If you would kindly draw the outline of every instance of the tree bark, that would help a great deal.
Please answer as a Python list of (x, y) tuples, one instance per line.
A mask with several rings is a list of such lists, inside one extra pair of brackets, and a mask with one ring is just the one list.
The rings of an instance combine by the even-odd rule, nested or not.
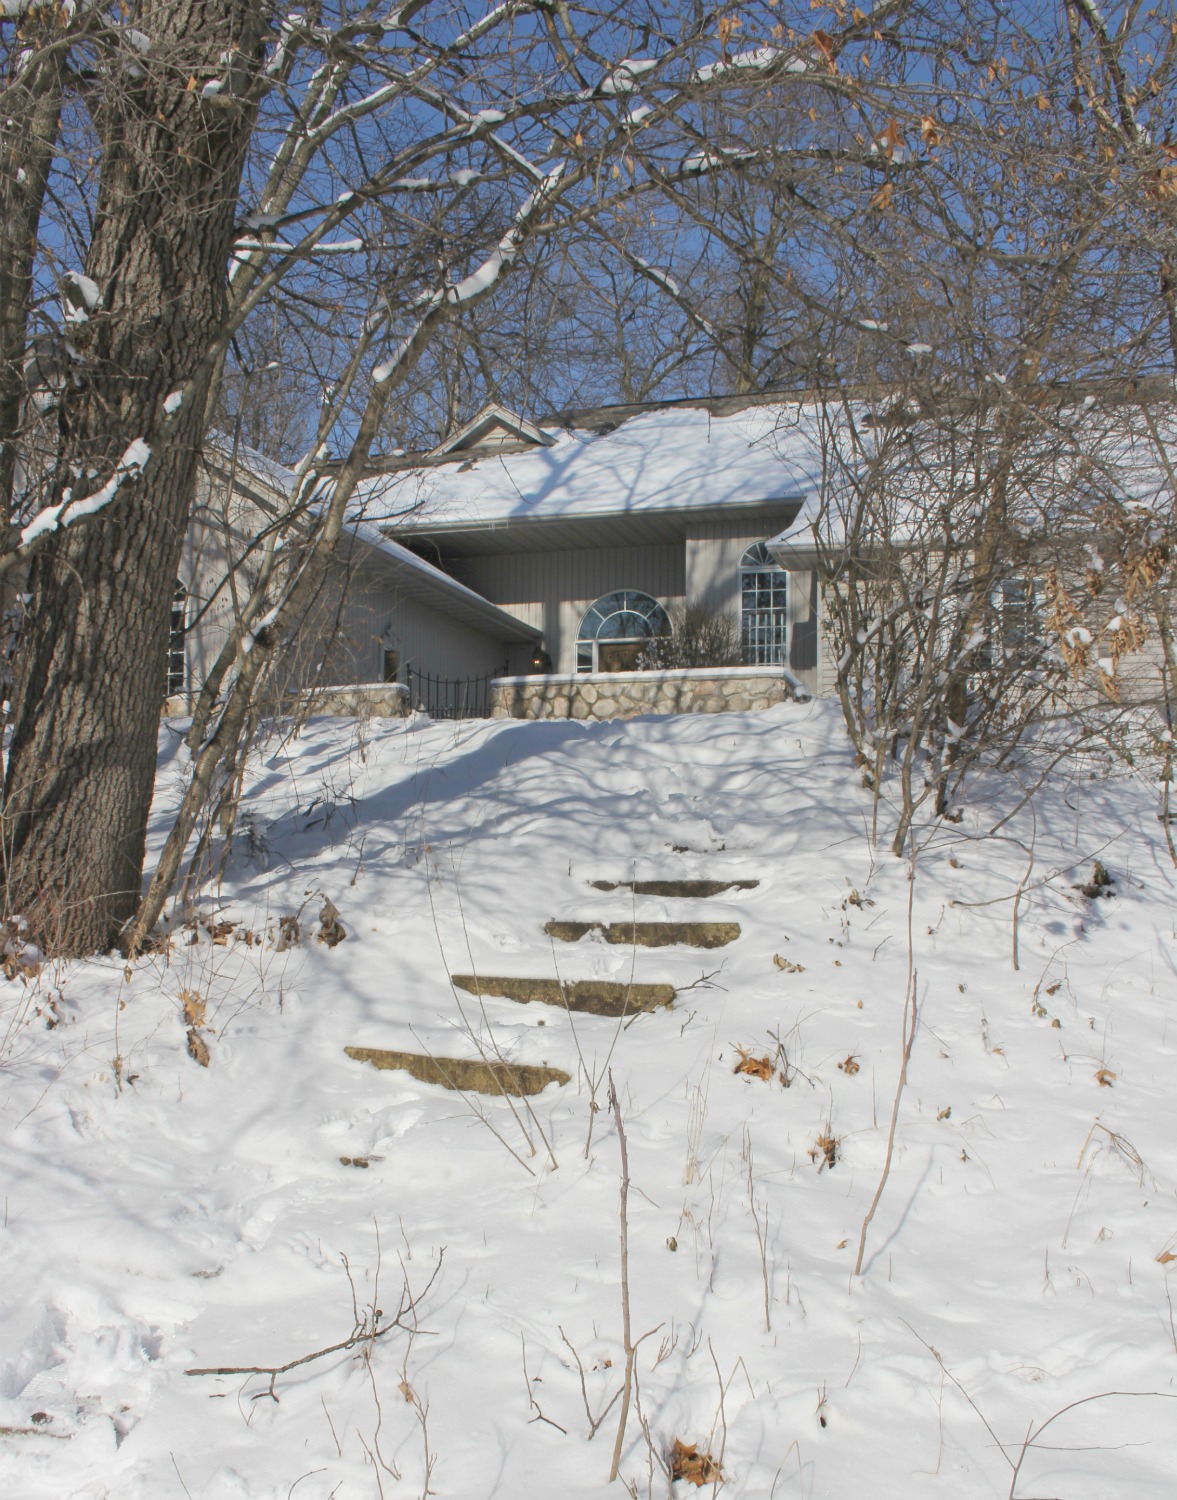
[[(28, 585), (32, 600), (19, 650), (3, 831), (7, 909), (25, 915), (35, 935), (58, 954), (81, 954), (111, 946), (139, 900), (170, 620), (171, 597), (196, 480), (207, 386), (207, 350), (224, 326), (227, 270), (242, 166), (254, 121), (265, 12), (258, 0), (146, 0), (135, 20), (152, 45), (136, 69), (112, 54), (94, 114), (102, 155), (95, 220), (85, 270), (102, 297), (87, 319), (68, 329), (76, 358), (58, 405), (58, 442), (50, 502), (97, 491), (111, 479), (130, 445), (140, 440), (152, 451), (139, 473), (125, 477), (102, 512), (81, 530), (63, 529), (34, 561)], [(166, 397), (193, 381), (178, 412), (165, 410)]]
[(6, 526), (12, 518), (18, 442), (25, 392), (25, 360), (28, 347), (28, 326), (39, 224), (57, 139), (66, 65), (66, 50), (55, 33), (59, 30), (56, 12), (45, 10), (30, 14), (21, 33), (25, 46), (40, 49), (29, 63), (12, 56), (0, 101), (5, 122), (6, 150), (0, 174), (0, 513)]

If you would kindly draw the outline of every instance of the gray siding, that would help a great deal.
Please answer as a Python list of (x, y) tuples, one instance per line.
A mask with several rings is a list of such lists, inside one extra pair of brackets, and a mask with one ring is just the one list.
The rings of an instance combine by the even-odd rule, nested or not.
[[(766, 539), (761, 532), (749, 533), (746, 523), (711, 523), (694, 528), (684, 543), (456, 558), (451, 566), (456, 576), (485, 597), (542, 630), (555, 672), (575, 671), (575, 641), (583, 613), (600, 597), (617, 589), (636, 589), (650, 594), (669, 608), (688, 600), (740, 615), (739, 563), (747, 547)], [(790, 665), (810, 690), (817, 692), (818, 632), (814, 574), (804, 569), (791, 577), (789, 593), (790, 631)]]
[(521, 619), (541, 629), (556, 672), (575, 671), (575, 640), (583, 614), (597, 599), (614, 590), (629, 589), (645, 592), (669, 607), (682, 602), (686, 591), (682, 544), (670, 543), (661, 545), (559, 551), (461, 559), (454, 562), (452, 570), (461, 581)]
[(766, 539), (761, 533), (749, 534), (746, 527), (738, 524), (711, 523), (705, 527), (693, 528), (686, 542), (686, 593), (690, 600), (718, 610), (726, 610), (738, 617), (740, 609), (739, 567), (742, 556), (748, 547)]
[[(311, 686), (379, 682), (383, 677), (385, 648), (397, 650), (400, 658), (400, 680), (405, 682), (410, 665), (441, 677), (462, 677), (525, 670), (530, 661), (530, 648), (508, 643), (453, 619), (442, 610), (401, 594), (388, 572), (363, 551), (350, 565), (341, 558), (335, 563), (288, 652), (276, 686), (291, 691)], [(186, 689), (197, 692), (232, 631), (236, 613), (233, 591), (225, 586), (229, 557), (241, 558), (272, 517), (267, 507), (278, 502), (276, 496), (249, 497), (206, 474), (201, 477), (196, 507), (183, 550), (179, 579), (187, 592)], [(242, 566), (238, 592), (244, 598), (254, 575), (249, 560)]]
[[(745, 524), (720, 522), (693, 529), (686, 543), (686, 597), (739, 617), (741, 606), (740, 563), (746, 548), (766, 539), (761, 533), (749, 534)], [(789, 666), (812, 694), (819, 692), (820, 626), (816, 579), (813, 569), (788, 570)]]
[(402, 682), (410, 665), (443, 677), (459, 678), (522, 669), (523, 664), (517, 660), (521, 647), (514, 651), (502, 642), (452, 619), (427, 605), (384, 589), (380, 594), (368, 596), (381, 612), (374, 620), (388, 645), (400, 653)]

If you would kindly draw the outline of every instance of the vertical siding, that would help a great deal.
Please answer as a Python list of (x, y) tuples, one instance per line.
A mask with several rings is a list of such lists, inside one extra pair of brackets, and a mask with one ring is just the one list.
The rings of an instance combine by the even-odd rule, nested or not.
[(379, 594), (370, 596), (372, 603), (379, 605), (378, 622), (389, 646), (399, 652), (401, 681), (405, 680), (410, 665), (432, 674), (456, 678), (498, 673), (513, 665), (512, 653), (505, 643), (491, 635), (473, 629), (418, 601), (400, 596), (385, 587)]
[[(240, 493), (229, 494), (225, 484), (212, 481), (206, 472), (199, 477), (195, 504), (182, 552), (178, 578), (187, 593), (186, 609), (185, 668), (187, 689), (198, 690), (232, 631), (235, 614), (232, 591), (221, 587), (227, 577), (229, 557), (243, 558), (251, 540), (272, 520), (262, 507)], [(244, 565), (238, 591), (246, 596), (253, 576), (251, 563)]]
[(575, 639), (584, 613), (599, 597), (616, 590), (630, 589), (648, 593), (668, 608), (682, 602), (686, 592), (684, 554), (681, 542), (646, 546), (563, 550), (454, 560), (453, 570), (461, 580), (490, 600), (543, 631), (545, 645), (556, 671), (575, 671)]
[[(276, 685), (281, 690), (382, 680), (385, 647), (399, 651), (401, 680), (411, 665), (441, 676), (461, 677), (526, 668), (532, 648), (508, 645), (493, 635), (464, 625), (438, 609), (398, 593), (385, 570), (361, 556), (354, 562), (337, 559), (289, 649)], [(232, 592), (222, 587), (230, 556), (243, 557), (249, 543), (272, 519), (261, 507), (237, 492), (228, 498), (224, 488), (202, 475), (193, 520), (185, 540), (179, 578), (187, 593), (186, 688), (197, 692), (232, 631), (235, 615)], [(248, 592), (250, 568), (246, 565), (240, 587), (242, 598)]]
[(820, 659), (820, 618), (819, 589), (816, 570), (789, 570), (788, 599), (789, 629), (789, 667), (812, 694), (819, 692)]
[[(686, 597), (739, 617), (741, 608), (740, 565), (745, 550), (766, 538), (762, 532), (749, 533), (746, 522), (711, 522), (693, 529), (686, 542)], [(812, 569), (788, 570), (789, 667), (812, 693), (820, 692), (820, 611), (817, 598), (816, 575)]]
[(729, 612), (738, 618), (741, 604), (739, 576), (740, 560), (748, 547), (766, 538), (760, 533), (748, 534), (746, 526), (713, 524), (689, 534), (686, 543), (686, 593), (691, 602), (704, 604), (710, 608)]

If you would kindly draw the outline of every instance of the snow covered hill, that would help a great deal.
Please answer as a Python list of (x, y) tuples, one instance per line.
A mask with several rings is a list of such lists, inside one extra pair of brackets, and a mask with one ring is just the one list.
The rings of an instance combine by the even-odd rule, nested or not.
[[(809, 702), (755, 714), (606, 723), (312, 724), (295, 740), (271, 743), (253, 770), (234, 856), (166, 950), (127, 968), (114, 957), (17, 975), (0, 989), (4, 1200), (0, 1254), (0, 1492), (10, 1500), (437, 1497), (577, 1500), (607, 1494), (624, 1371), (619, 1202), (622, 1164), (608, 1080), (615, 1082), (628, 1157), (628, 1282), (637, 1377), (619, 1467), (634, 1495), (666, 1495), (674, 1441), (697, 1447), (694, 1471), (731, 1498), (1170, 1497), (1177, 1465), (1176, 885), (1149, 787), (1087, 761), (990, 835), (1018, 799), (1012, 779), (998, 780), (957, 825), (925, 830), (915, 870), (868, 844), (870, 808), (832, 706)], [(346, 1046), (550, 1066), (572, 1080), (518, 1099), (454, 1091), (348, 1057)], [(450, 974), (674, 985), (673, 1007), (612, 1018), (454, 989)], [(715, 949), (559, 940), (543, 930), (551, 920), (611, 924), (694, 919), (739, 925), (739, 938)], [(885, 1165), (912, 969), (919, 1013), (888, 1176), (854, 1276), (861, 1230)], [(157, 812), (161, 823), (182, 775), (177, 735), (165, 728)], [(691, 879), (729, 887), (701, 898), (637, 892), (627, 883)], [(283, 1366), (343, 1343), (280, 1374), (187, 1374), (192, 1369)], [(1083, 894), (1098, 858), (1114, 882), (1102, 895)]]

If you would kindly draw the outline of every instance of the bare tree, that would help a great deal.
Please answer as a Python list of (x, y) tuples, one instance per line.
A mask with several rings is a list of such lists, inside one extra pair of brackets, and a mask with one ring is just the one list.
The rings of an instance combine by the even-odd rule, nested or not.
[[(722, 128), (727, 100), (808, 80), (843, 92), (860, 86), (830, 64), (835, 52), (868, 57), (875, 24), (902, 16), (903, 0), (883, 0), (873, 17), (849, 13), (835, 36), (814, 27), (799, 4), (790, 30), (772, 5), (746, 5), (739, 16), (658, 0), (606, 11), (556, 0), (508, 0), (494, 7), (383, 0), (283, 12), (257, 0), (140, 0), (113, 13), (79, 6), (45, 21), (33, 0), (7, 6), (0, 21), (14, 108), (15, 153), (49, 189), (29, 199), (26, 246), (36, 234), (46, 294), (37, 305), (11, 240), (10, 303), (24, 319), (24, 339), (5, 346), (9, 384), (28, 366), (30, 313), (46, 321), (51, 337), (37, 398), (50, 415), (47, 482), (16, 492), (0, 573), (28, 569), (29, 608), (20, 643), (5, 794), (4, 843), (7, 900), (68, 953), (109, 945), (138, 904), (172, 588), (204, 434), (226, 370), (279, 308), (284, 348), (299, 329), (322, 396), (288, 513), (292, 529), (270, 551), (267, 586), (245, 602), (234, 653), (205, 704), (193, 784), (162, 867), (127, 941), (142, 941), (220, 764), (232, 756), (274, 648), (319, 589), (368, 454), (400, 393), (437, 339), (522, 268), (542, 275), (547, 245), (569, 245), (631, 204), (681, 201), (684, 188), (745, 159)], [(27, 448), (28, 404), (5, 408), (1, 442)], [(62, 262), (55, 317), (48, 293), (52, 262)], [(345, 455), (335, 469), (324, 466), (329, 445)]]
[[(833, 672), (849, 732), (876, 795), (893, 766), (901, 795), (892, 844), (901, 852), (915, 811), (928, 800), (949, 815), (972, 769), (1008, 758), (1032, 734), (1086, 735), (1100, 722), (1077, 708), (1115, 712), (1110, 670), (1116, 651), (1096, 648), (1081, 584), (1095, 576), (1086, 551), (1145, 481), (1152, 492), (1149, 528), (1171, 526), (1172, 488), (1163, 452), (1173, 402), (1153, 377), (1171, 358), (1171, 310), (1163, 274), (1157, 298), (1158, 246), (1168, 246), (1169, 150), (1160, 145), (1176, 85), (1174, 35), (1160, 16), (1125, 7), (1114, 45), (1127, 74), (1118, 84), (1099, 12), (1078, 0), (1065, 7), (1057, 32), (1044, 19), (1025, 26), (999, 7), (962, 6), (976, 44), (972, 51), (932, 50), (927, 85), (911, 90), (911, 109), (865, 125), (875, 158), (859, 182), (870, 203), (852, 234), (829, 239), (822, 305), (813, 307), (815, 401), (801, 417), (820, 456), (820, 499), (814, 529), (827, 605)], [(1124, 656), (1139, 648), (1145, 632), (1126, 605), (1114, 611), (1113, 643)], [(1130, 130), (1123, 110), (1108, 112), (1117, 90), (1142, 116)], [(1119, 550), (1138, 557), (1136, 540)]]

